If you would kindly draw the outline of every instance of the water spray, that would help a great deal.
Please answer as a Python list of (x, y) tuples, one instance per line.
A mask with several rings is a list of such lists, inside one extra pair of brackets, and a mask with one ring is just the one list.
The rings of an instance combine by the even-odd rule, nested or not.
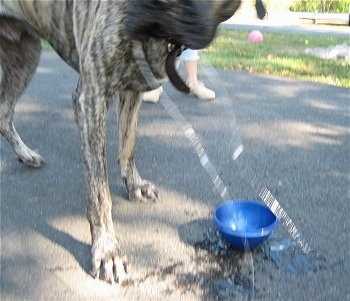
[[(287, 230), (292, 238), (305, 254), (308, 254), (312, 249), (303, 237), (293, 221), (282, 207), (275, 196), (272, 193), (260, 180), (249, 165), (244, 165), (240, 162), (239, 158), (244, 150), (242, 140), (236, 120), (235, 115), (232, 113), (231, 124), (231, 137), (229, 145), (228, 144), (232, 160), (241, 174), (248, 182), (251, 187), (276, 216)], [(184, 135), (190, 143), (198, 157), (201, 165), (208, 175), (213, 184), (215, 190), (220, 196), (222, 200), (226, 201), (231, 199), (227, 186), (224, 183), (210, 159), (193, 127), (185, 118), (178, 108), (164, 90), (160, 102), (169, 114), (179, 126)], [(140, 70), (149, 86), (157, 89), (158, 86), (144, 56), (140, 42), (134, 41), (134, 55), (137, 61)], [(249, 246), (245, 250), (245, 258), (248, 262), (253, 273), (250, 290), (248, 298), (250, 301), (254, 296), (254, 265), (253, 258)], [(210, 65), (203, 54), (202, 58), (206, 61), (205, 74), (209, 80), (219, 78), (217, 71)], [(223, 98), (229, 99), (226, 89), (223, 89)], [(274, 246), (275, 250), (279, 246)]]

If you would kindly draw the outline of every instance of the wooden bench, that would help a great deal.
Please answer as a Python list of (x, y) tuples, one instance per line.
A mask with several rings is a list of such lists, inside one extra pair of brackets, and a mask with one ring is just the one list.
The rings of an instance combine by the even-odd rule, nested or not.
[(326, 24), (333, 25), (349, 25), (350, 27), (350, 12), (349, 14), (343, 13), (303, 13), (299, 18), (307, 22), (311, 22), (314, 24), (323, 24), (328, 25)]

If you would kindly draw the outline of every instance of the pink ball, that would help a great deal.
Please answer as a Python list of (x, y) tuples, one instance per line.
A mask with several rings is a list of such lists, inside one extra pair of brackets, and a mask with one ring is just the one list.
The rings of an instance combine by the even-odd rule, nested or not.
[(261, 43), (263, 41), (263, 37), (262, 33), (258, 30), (254, 30), (250, 32), (248, 38), (249, 42), (256, 43)]

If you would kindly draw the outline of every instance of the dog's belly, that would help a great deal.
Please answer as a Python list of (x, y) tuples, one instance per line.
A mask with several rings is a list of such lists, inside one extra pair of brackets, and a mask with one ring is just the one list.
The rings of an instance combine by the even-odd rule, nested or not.
[(79, 60), (73, 30), (73, 22), (72, 18), (73, 8), (73, 1), (63, 1), (21, 0), (0, 0), (0, 16), (12, 17), (23, 22), (26, 27), (37, 34), (42, 38), (48, 41), (60, 56), (72, 67), (78, 71), (79, 67)]

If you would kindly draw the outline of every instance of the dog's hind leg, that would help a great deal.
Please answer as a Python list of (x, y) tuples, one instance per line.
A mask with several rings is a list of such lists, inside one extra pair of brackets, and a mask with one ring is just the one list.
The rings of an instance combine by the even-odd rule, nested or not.
[[(26, 32), (15, 32), (20, 27), (10, 23), (11, 20), (1, 19), (0, 25), (6, 29), (7, 38), (0, 30), (0, 132), (12, 147), (18, 158), (18, 160), (32, 167), (39, 167), (44, 164), (44, 160), (39, 154), (27, 147), (15, 129), (13, 122), (13, 117), (17, 99), (21, 96), (32, 77), (38, 65), (41, 49), (41, 43), (40, 39), (31, 35)], [(14, 31), (11, 36), (11, 29)]]
[(136, 136), (139, 111), (142, 103), (141, 94), (142, 93), (130, 91), (124, 91), (120, 93), (119, 112), (119, 162), (122, 176), (129, 194), (129, 199), (132, 201), (138, 201), (145, 202), (158, 200), (159, 196), (157, 189), (153, 184), (141, 178), (136, 168), (134, 160), (134, 148)]

